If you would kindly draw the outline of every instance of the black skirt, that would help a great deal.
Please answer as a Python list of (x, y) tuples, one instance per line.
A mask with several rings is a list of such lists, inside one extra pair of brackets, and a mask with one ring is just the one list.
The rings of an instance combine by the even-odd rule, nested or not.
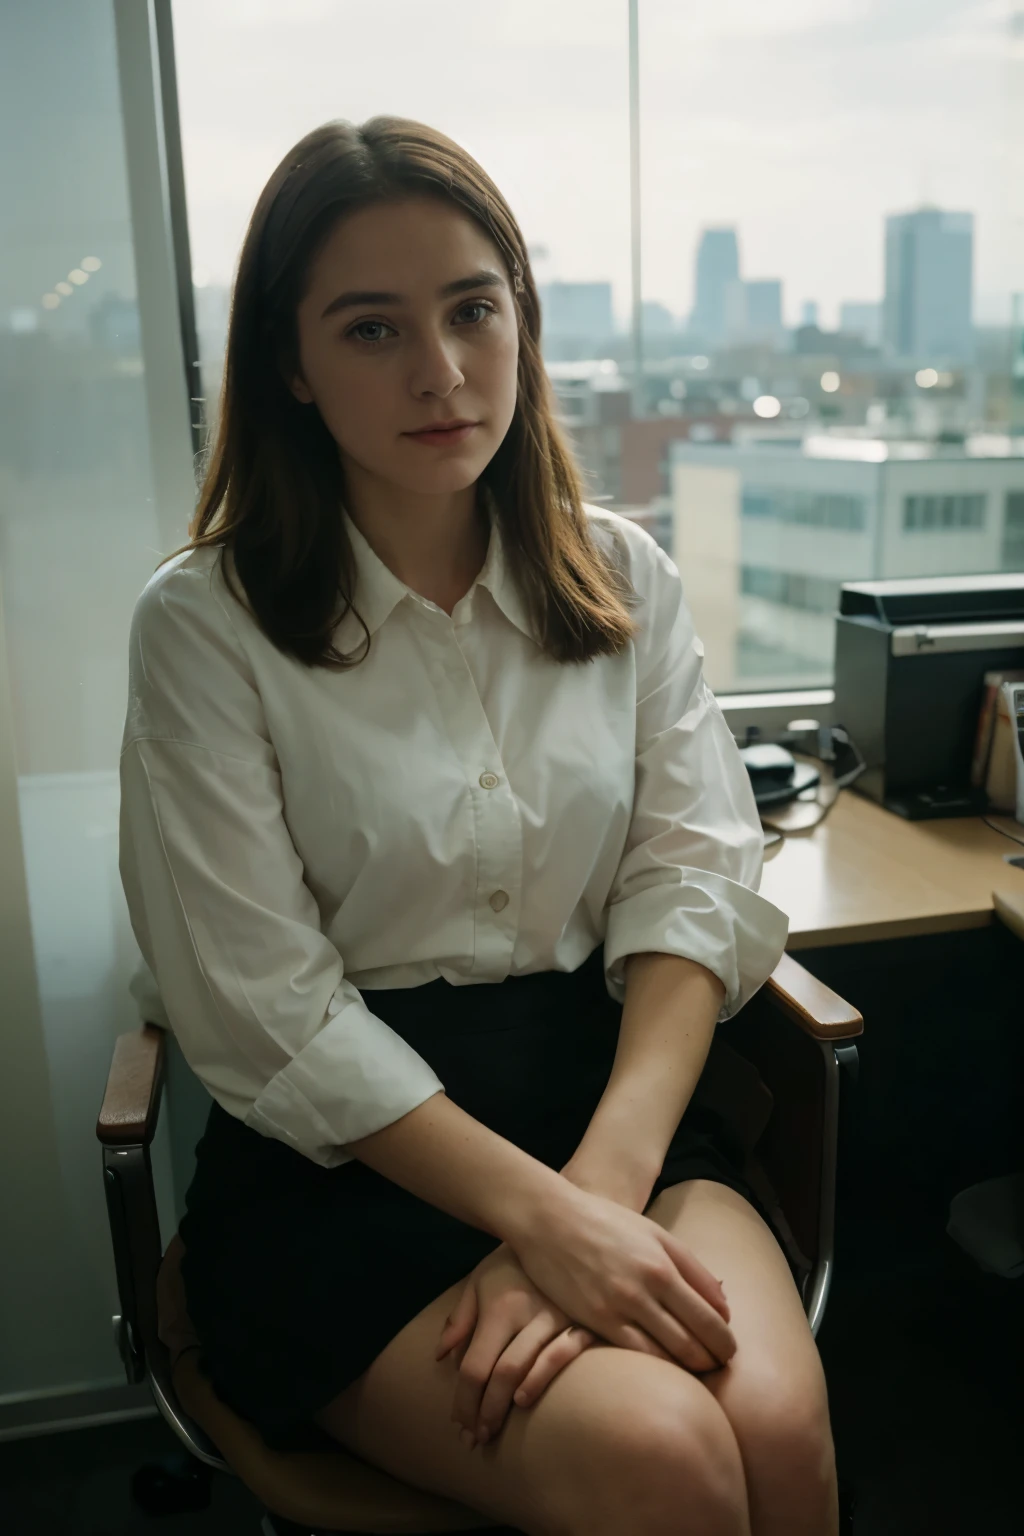
[[(271, 1445), (286, 1449), (318, 1410), (358, 1377), (408, 1321), (478, 1264), (501, 1241), (427, 1203), (357, 1160), (327, 1170), (276, 1139), (264, 1137), (213, 1103), (179, 1229), (186, 1251), (181, 1270), (190, 1317), (202, 1345), (200, 1364), (225, 1402), (257, 1426)], [(368, 1007), (413, 1046), (442, 1079), (447, 1096), (477, 1119), (553, 1169), (565, 1165), (577, 1147), (610, 1076), (622, 1007), (606, 993), (603, 943), (575, 973), (551, 971), (456, 988), (442, 978), (414, 988), (362, 991)], [(771, 1227), (771, 1218), (740, 1173), (744, 1154), (717, 1113), (691, 1104), (679, 1124), (650, 1197), (681, 1181), (699, 1178), (727, 1184), (749, 1201)]]

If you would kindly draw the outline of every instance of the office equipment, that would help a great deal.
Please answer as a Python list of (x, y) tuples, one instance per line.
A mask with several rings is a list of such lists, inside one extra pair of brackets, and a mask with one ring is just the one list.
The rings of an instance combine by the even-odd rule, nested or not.
[(772, 743), (758, 743), (740, 749), (740, 755), (748, 771), (758, 808), (787, 802), (820, 782), (820, 773), (809, 764), (797, 762), (792, 753), (780, 745)]
[[(776, 836), (791, 830), (806, 830), (825, 817), (842, 789), (855, 782), (864, 769), (864, 762), (855, 744), (841, 725), (823, 726), (815, 719), (790, 722), (778, 741), (760, 743), (758, 727), (748, 727), (746, 743), (740, 747), (740, 755), (746, 766), (764, 828), (771, 828)], [(805, 813), (796, 826), (789, 817), (779, 829), (774, 826), (777, 811), (798, 799)], [(805, 792), (816, 791), (810, 801)]]
[(987, 793), (969, 781), (985, 672), (1022, 665), (1024, 658), (1024, 574), (1009, 574), (908, 578), (846, 583), (841, 588), (836, 624), (835, 667), (835, 712), (859, 747), (867, 765), (857, 784), (859, 792), (909, 820), (967, 816), (987, 810)]

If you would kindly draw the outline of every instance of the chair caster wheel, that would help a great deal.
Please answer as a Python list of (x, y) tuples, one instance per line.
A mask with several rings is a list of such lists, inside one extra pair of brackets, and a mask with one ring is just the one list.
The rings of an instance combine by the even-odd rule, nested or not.
[(211, 1496), (212, 1469), (186, 1453), (172, 1453), (137, 1469), (131, 1477), (131, 1493), (133, 1501), (144, 1513), (155, 1517), (202, 1510), (209, 1507)]

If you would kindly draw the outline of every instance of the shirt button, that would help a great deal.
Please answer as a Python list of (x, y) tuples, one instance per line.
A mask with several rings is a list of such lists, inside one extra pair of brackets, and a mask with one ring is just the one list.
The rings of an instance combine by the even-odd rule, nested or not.
[(491, 772), (485, 771), (480, 775), (479, 780), (480, 785), (486, 789), (491, 789), (495, 787), (499, 781), (496, 775)]
[(502, 890), (498, 890), (492, 894), (489, 899), (489, 903), (491, 907), (495, 912), (499, 912), (508, 904), (509, 898), (508, 894)]

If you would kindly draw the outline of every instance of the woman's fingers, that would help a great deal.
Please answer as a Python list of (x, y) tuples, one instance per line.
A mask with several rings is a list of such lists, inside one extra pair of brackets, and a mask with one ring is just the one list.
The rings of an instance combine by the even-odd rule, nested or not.
[[(492, 1308), (484, 1312), (458, 1365), (452, 1419), (474, 1434), (479, 1421), (485, 1392), (489, 1390), (497, 1366), (512, 1340), (516, 1338), (519, 1331), (515, 1323), (500, 1310)], [(509, 1402), (519, 1377), (506, 1389)], [(499, 1377), (497, 1392), (499, 1400), (504, 1389), (503, 1378)]]
[(704, 1354), (710, 1355), (715, 1365), (725, 1364), (736, 1351), (736, 1341), (730, 1328), (717, 1309), (696, 1292), (677, 1270), (670, 1266), (668, 1272), (641, 1294), (633, 1320), (681, 1363), (691, 1369), (710, 1369)]
[(696, 1339), (664, 1313), (664, 1320), (667, 1328), (672, 1329), (676, 1344), (672, 1353), (667, 1350), (641, 1326), (626, 1324), (619, 1329), (614, 1343), (619, 1346), (654, 1355), (695, 1373), (718, 1368), (721, 1363)]
[(682, 1278), (708, 1302), (729, 1323), (731, 1315), (723, 1288), (719, 1282), (693, 1252), (668, 1231), (659, 1227), (658, 1232), (662, 1243)]
[(517, 1406), (528, 1408), (534, 1404), (546, 1388), (565, 1366), (597, 1341), (597, 1336), (587, 1329), (574, 1325), (570, 1331), (562, 1331), (546, 1344), (514, 1393), (513, 1400)]
[(468, 1341), (476, 1324), (479, 1310), (479, 1303), (475, 1285), (471, 1279), (465, 1286), (441, 1334), (435, 1358), (439, 1362), (454, 1347)]
[(550, 1313), (541, 1312), (512, 1338), (496, 1363), (484, 1390), (478, 1418), (474, 1427), (475, 1431), (486, 1430), (488, 1439), (494, 1439), (504, 1424), (512, 1405), (514, 1395), (551, 1341), (559, 1336), (566, 1326), (564, 1317), (554, 1321)]

